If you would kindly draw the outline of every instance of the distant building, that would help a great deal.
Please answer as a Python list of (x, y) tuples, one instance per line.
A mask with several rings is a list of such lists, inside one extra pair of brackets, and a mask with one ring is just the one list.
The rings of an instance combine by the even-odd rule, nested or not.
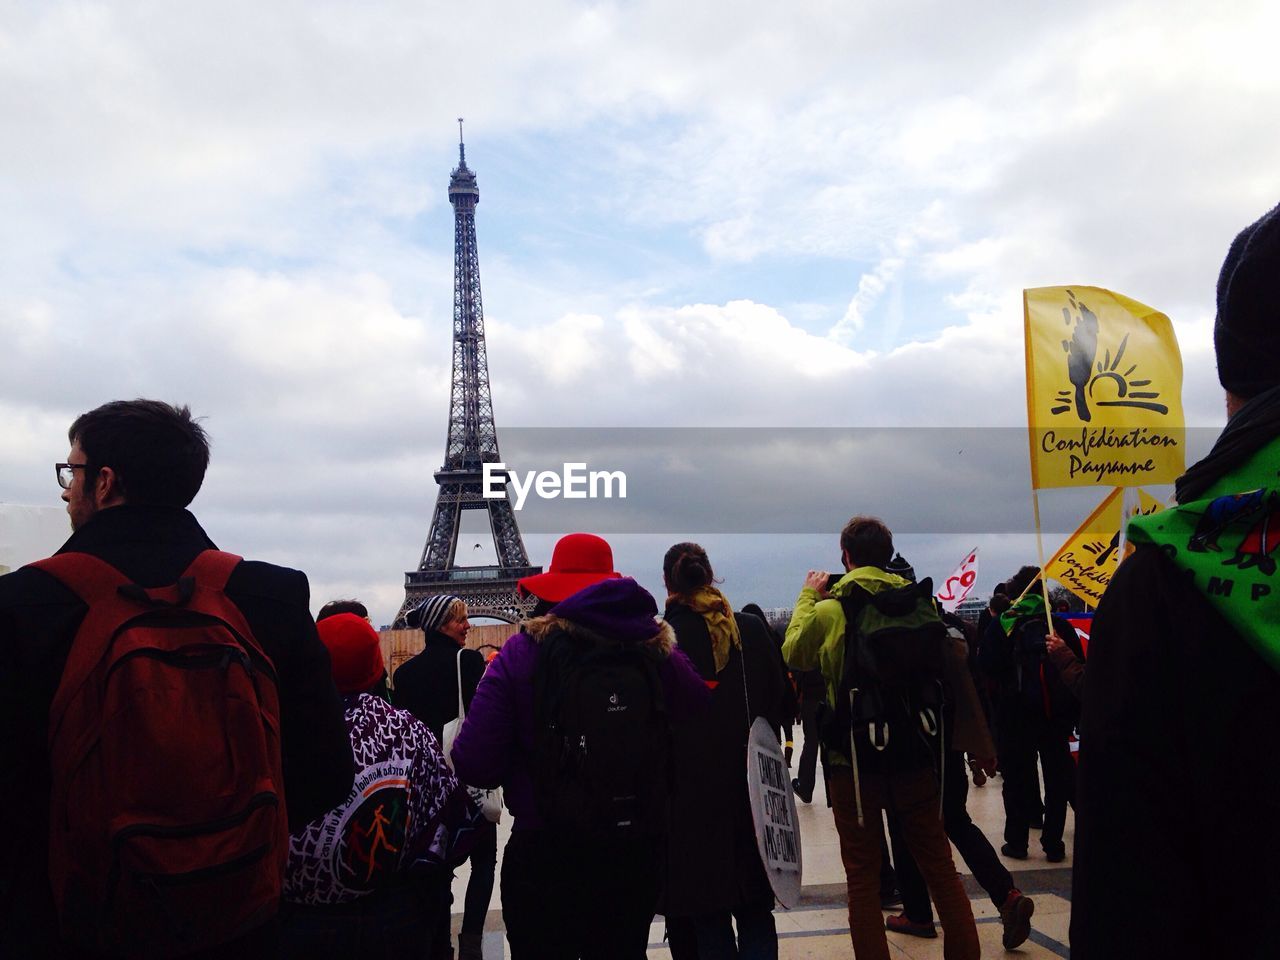
[(969, 597), (960, 603), (956, 609), (956, 615), (967, 622), (975, 625), (981, 613), (988, 605), (988, 598), (980, 597)]

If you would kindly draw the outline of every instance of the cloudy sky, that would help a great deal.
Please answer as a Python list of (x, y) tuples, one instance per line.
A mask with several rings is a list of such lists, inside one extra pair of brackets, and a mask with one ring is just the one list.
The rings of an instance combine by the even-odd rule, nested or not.
[[(214, 438), (214, 465), (193, 508), (220, 546), (308, 570), (317, 604), (338, 593), (365, 596), (380, 621), (393, 615), (427, 533), (444, 442), (449, 381), (453, 230), (446, 183), (457, 158), (457, 116), (466, 117), (467, 156), (482, 192), (477, 217), (491, 371), (498, 427), (1007, 427), (1025, 425), (1020, 289), (1063, 283), (1104, 285), (1162, 310), (1174, 320), (1186, 367), (1187, 422), (1213, 428), (1224, 420), (1210, 349), (1214, 281), (1231, 236), (1280, 199), (1280, 80), (1271, 55), (1280, 15), (1269, 5), (1123, 2), (1034, 5), (665, 2), (440, 4), (399, 2), (6, 2), (0, 7), (0, 408), (0, 502), (57, 505), (50, 463), (64, 458), (69, 420), (107, 399), (144, 395), (190, 403)], [(809, 564), (832, 565), (832, 538), (729, 537), (714, 517), (701, 529), (663, 529), (619, 543), (619, 566), (653, 586), (662, 546), (711, 530), (728, 592), (785, 604)], [(973, 521), (912, 543), (927, 566), (948, 567), (976, 542), (989, 551), (983, 584), (1003, 578), (1028, 547), (974, 505), (992, 497), (979, 477), (942, 473), (937, 491)], [(898, 477), (927, 469), (901, 457), (848, 467)], [(992, 466), (1001, 477), (1026, 477), (1024, 453)], [(547, 562), (553, 535), (529, 533), (534, 562)], [(914, 509), (906, 496), (885, 518), (899, 527)], [(821, 504), (823, 515), (848, 516), (858, 503)], [(1030, 496), (1006, 504), (1026, 528)]]

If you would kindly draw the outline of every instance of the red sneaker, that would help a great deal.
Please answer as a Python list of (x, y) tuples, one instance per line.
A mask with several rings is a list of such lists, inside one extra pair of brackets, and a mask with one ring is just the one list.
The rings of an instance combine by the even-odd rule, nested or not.
[(999, 910), (1003, 930), (1002, 943), (1006, 950), (1013, 949), (1027, 940), (1030, 932), (1030, 920), (1034, 911), (1034, 903), (1032, 899), (1022, 894), (1018, 889), (1014, 888), (1010, 892), (1005, 902)]
[(886, 930), (922, 938), (931, 939), (937, 938), (938, 934), (934, 923), (919, 923), (912, 921), (904, 914), (886, 916), (885, 923)]

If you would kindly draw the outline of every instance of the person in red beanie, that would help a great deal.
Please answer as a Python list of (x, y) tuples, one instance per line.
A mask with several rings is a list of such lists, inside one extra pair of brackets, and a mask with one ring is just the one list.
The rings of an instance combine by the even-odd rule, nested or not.
[(282, 946), (284, 957), (333, 957), (425, 955), (433, 959), (450, 956), (449, 881), (452, 866), (464, 859), (479, 818), (474, 804), (446, 764), (434, 734), (407, 711), (394, 709), (386, 700), (386, 675), (377, 634), (364, 617), (344, 612), (321, 620), (316, 628), (329, 654), (334, 682), (344, 701), (345, 718), (357, 769), (353, 790), (339, 806), (292, 832), (282, 914)]

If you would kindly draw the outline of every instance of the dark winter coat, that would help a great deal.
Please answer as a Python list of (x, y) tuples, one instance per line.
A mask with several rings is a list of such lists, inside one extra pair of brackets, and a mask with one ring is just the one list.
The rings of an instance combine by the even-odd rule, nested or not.
[[(1241, 578), (1232, 549), (1242, 546), (1239, 526), (1224, 524), (1215, 547), (1194, 549), (1190, 541), (1157, 545), (1149, 533), (1176, 519), (1157, 514), (1129, 522), (1130, 537), (1141, 545), (1119, 567), (1099, 605), (1092, 626), (1082, 718), (1072, 896), (1071, 947), (1076, 960), (1148, 956), (1171, 960), (1225, 957), (1258, 960), (1280, 956), (1280, 936), (1270, 906), (1280, 901), (1280, 673), (1249, 632), (1273, 631), (1280, 620), (1280, 575), (1254, 558), (1258, 576), (1249, 590), (1237, 582), (1235, 627), (1226, 618), (1223, 583)], [(1212, 452), (1177, 482), (1178, 509), (1204, 519), (1198, 504), (1205, 498), (1276, 488), (1280, 448), (1280, 389), (1271, 389), (1234, 414)], [(1272, 518), (1263, 516), (1258, 544), (1275, 545)], [(1188, 565), (1216, 565), (1220, 577), (1208, 577)]]
[[(727, 910), (746, 904), (772, 901), (773, 895), (758, 853), (747, 790), (746, 773), (746, 747), (750, 722), (759, 716), (776, 725), (782, 715), (786, 682), (778, 649), (759, 619), (749, 614), (736, 614), (743, 648), (732, 648), (724, 668), (717, 675), (705, 619), (687, 607), (675, 604), (668, 607), (664, 617), (675, 631), (678, 643), (705, 680), (715, 682), (709, 712), (673, 725), (673, 785), (672, 814), (663, 913), (677, 917)], [(747, 696), (744, 700), (744, 666)]]
[[(75, 633), (87, 609), (69, 590), (41, 570), (22, 569), (0, 578), (0, 744), (0, 823), (6, 824), (6, 851), (0, 859), (0, 957), (41, 956), (51, 953), (57, 928), (48, 875), (50, 775), (47, 741), (49, 712)], [(260, 562), (244, 561), (233, 571), (225, 592), (243, 613), (278, 674), (283, 765), (288, 816), (291, 830), (332, 808), (345, 798), (353, 783), (354, 765), (341, 702), (330, 674), (329, 657), (318, 636), (309, 611), (309, 587), (304, 573)], [(215, 546), (187, 510), (126, 505), (103, 510), (74, 533), (58, 552), (84, 552), (103, 559), (146, 588), (174, 583), (201, 551)]]
[[(1154, 547), (1142, 546), (1118, 567), (1093, 620), (1081, 730), (1071, 924), (1072, 956), (1080, 960), (1145, 956), (1179, 960), (1225, 957), (1259, 959), (1280, 957), (1280, 933), (1267, 906), (1280, 900), (1280, 678)], [(1134, 923), (1134, 917), (1159, 917), (1159, 923)]]
[[(437, 631), (426, 634), (424, 650), (400, 666), (393, 676), (392, 704), (399, 708), (407, 710), (431, 729), (437, 739), (441, 738), (443, 727), (458, 716), (458, 692), (459, 646), (455, 640)], [(477, 650), (462, 649), (461, 666), (463, 701), (469, 711), (476, 688), (485, 670), (484, 658)]]
[[(1042, 614), (1020, 618), (1009, 635), (1005, 634), (999, 618), (994, 617), (981, 641), (979, 660), (983, 673), (997, 685), (997, 724), (1001, 727), (1045, 725), (1064, 738), (1072, 734), (1079, 720), (1080, 703), (1047, 657), (1044, 640), (1049, 628)], [(1053, 616), (1054, 631), (1080, 660), (1084, 659), (1083, 649), (1074, 627), (1064, 619)]]

